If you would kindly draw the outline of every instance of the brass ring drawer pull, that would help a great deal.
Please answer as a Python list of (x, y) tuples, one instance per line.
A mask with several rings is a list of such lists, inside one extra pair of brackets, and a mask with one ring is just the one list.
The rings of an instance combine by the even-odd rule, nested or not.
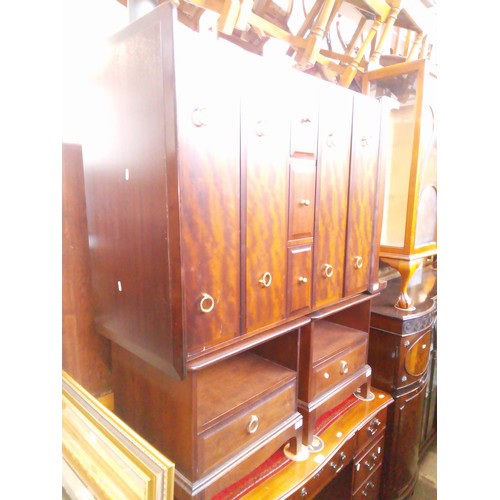
[(208, 313), (212, 311), (215, 305), (215, 302), (213, 298), (208, 294), (203, 292), (202, 297), (202, 298), (200, 302), (200, 308), (203, 313)]
[(361, 269), (363, 266), (363, 258), (360, 256), (356, 256), (354, 259), (354, 265), (355, 269)]
[(269, 272), (265, 272), (262, 277), (259, 281), (259, 285), (260, 283), (262, 287), (268, 287), (271, 285), (272, 281), (272, 276)]
[(333, 275), (333, 266), (332, 266), (329, 264), (324, 264), (323, 267), (322, 271), (323, 277), (327, 278), (331, 278)]
[(341, 374), (347, 374), (349, 370), (348, 362), (341, 360), (340, 371)]
[(300, 201), (300, 205), (303, 206), (310, 206), (310, 200), (306, 199), (303, 199)]
[(197, 127), (207, 126), (209, 121), (208, 116), (208, 111), (206, 107), (198, 107), (193, 110), (192, 115), (192, 120), (193, 124)]
[(329, 133), (326, 139), (326, 143), (327, 147), (332, 147), (336, 146), (336, 143), (334, 139), (334, 135), (333, 133)]
[(254, 434), (257, 430), (259, 426), (259, 418), (255, 415), (251, 415), (250, 421), (247, 426), (247, 430), (248, 434)]
[(301, 275), (298, 279), (299, 284), (306, 284), (308, 281), (307, 277), (302, 276)]

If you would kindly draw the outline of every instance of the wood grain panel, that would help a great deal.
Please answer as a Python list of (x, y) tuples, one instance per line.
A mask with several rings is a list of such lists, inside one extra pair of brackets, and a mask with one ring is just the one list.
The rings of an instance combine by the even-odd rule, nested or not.
[(353, 95), (341, 88), (329, 86), (321, 86), (321, 103), (319, 122), (318, 157), (316, 192), (316, 206), (313, 278), (313, 308), (323, 307), (341, 298), (343, 293), (348, 194), (349, 170), (350, 166)]
[(423, 374), (426, 370), (428, 365), (431, 343), (431, 332), (430, 330), (420, 338), (409, 349), (405, 358), (405, 369), (412, 377), (417, 377)]
[[(287, 229), (289, 120), (286, 100), (279, 97), (279, 85), (283, 80), (275, 78), (271, 83), (266, 80), (264, 85), (253, 84), (243, 98), (242, 107), (242, 180), (243, 210), (246, 258), (245, 262), (246, 332), (272, 324), (285, 318), (286, 284)], [(270, 274), (264, 277), (265, 272)]]
[[(368, 288), (370, 275), (371, 253), (374, 231), (374, 211), (376, 199), (376, 194), (379, 142), (380, 116), (381, 109), (378, 101), (362, 95), (355, 95), (354, 102), (352, 142), (350, 183), (349, 181), (349, 204), (345, 267), (344, 296), (352, 295)], [(361, 267), (356, 267), (356, 260), (360, 263)]]
[(83, 171), (82, 149), (80, 144), (62, 144), (62, 368), (95, 397), (111, 391), (110, 354), (110, 341), (96, 333), (93, 319), (91, 287), (90, 264)]
[[(232, 78), (232, 73), (208, 42), (202, 46), (184, 45), (182, 57), (177, 58), (176, 67), (178, 142), (178, 160), (180, 173), (181, 241), (183, 283), (183, 312), (188, 351), (192, 354), (201, 351), (206, 346), (233, 338), (240, 333), (239, 317), (240, 311), (240, 209), (239, 204), (240, 182), (240, 135), (239, 106), (236, 83)], [(213, 309), (205, 314), (201, 308), (203, 293), (213, 298)], [(208, 298), (203, 305), (204, 309), (211, 309), (212, 301)], [(203, 85), (197, 82), (203, 74)], [(182, 44), (182, 36), (177, 40)]]

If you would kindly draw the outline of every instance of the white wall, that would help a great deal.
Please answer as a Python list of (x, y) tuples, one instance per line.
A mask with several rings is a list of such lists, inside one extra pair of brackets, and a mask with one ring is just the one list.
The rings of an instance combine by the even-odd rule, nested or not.
[(128, 9), (116, 0), (64, 0), (63, 9), (63, 34), (62, 74), (63, 80), (62, 111), (62, 142), (69, 142), (80, 143), (83, 111), (85, 104), (85, 87), (89, 72), (102, 54), (107, 38), (128, 24)]

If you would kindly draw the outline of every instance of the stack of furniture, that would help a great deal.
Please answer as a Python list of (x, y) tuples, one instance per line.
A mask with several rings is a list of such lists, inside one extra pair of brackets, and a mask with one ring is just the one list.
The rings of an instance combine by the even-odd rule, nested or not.
[(401, 278), (397, 276), (389, 280), (387, 288), (373, 301), (370, 334), (368, 361), (373, 370), (372, 378), (373, 384), (391, 394), (395, 403), (388, 409), (387, 430), (385, 440), (385, 455), (382, 480), (382, 499), (403, 499), (410, 495), (418, 479), (419, 461), (425, 448), (435, 436), (436, 389), (434, 385), (435, 369), (435, 359), (437, 300), (437, 280), (436, 271), (429, 265), (422, 270), (418, 271), (410, 283), (409, 290), (415, 304), (415, 311), (403, 311), (393, 307), (400, 290)]
[[(314, 443), (318, 419), (357, 392), (356, 402), (373, 397), (367, 347), (371, 301), (379, 291), (377, 250), (380, 235), (383, 127), (388, 108), (384, 102), (353, 92), (290, 69), (273, 66), (231, 44), (192, 31), (176, 21), (176, 9), (166, 2), (113, 36), (105, 64), (95, 81), (95, 98), (88, 108), (93, 120), (83, 145), (87, 209), (96, 330), (112, 341), (113, 388), (116, 414), (176, 464), (176, 498), (209, 498), (246, 476), (283, 446), (293, 460), (303, 460)], [(358, 444), (353, 452), (361, 460), (373, 443)], [(366, 424), (362, 418), (352, 428)]]

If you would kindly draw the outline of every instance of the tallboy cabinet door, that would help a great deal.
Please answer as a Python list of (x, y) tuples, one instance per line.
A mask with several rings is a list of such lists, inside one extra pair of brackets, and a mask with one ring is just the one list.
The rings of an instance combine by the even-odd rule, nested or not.
[(352, 295), (368, 289), (370, 273), (370, 260), (374, 229), (374, 212), (375, 207), (378, 169), (379, 135), (380, 128), (381, 106), (378, 101), (357, 93), (354, 98), (351, 163), (349, 190), (348, 220), (345, 267), (345, 285), (344, 296)]
[(211, 45), (215, 40), (206, 40), (201, 44), (193, 43), (192, 38), (184, 44), (178, 36), (178, 46), (183, 46), (176, 59), (176, 98), (178, 157), (180, 193), (180, 222), (183, 293), (183, 313), (188, 350), (191, 354), (239, 335), (240, 291), (240, 115), (237, 83), (233, 80), (233, 70)]
[(317, 308), (325, 306), (341, 298), (343, 293), (345, 245), (347, 215), (349, 173), (351, 146), (351, 135), (353, 104), (353, 96), (351, 92), (329, 84), (321, 87), (322, 105), (320, 109), (318, 141), (318, 157), (316, 195), (316, 221), (314, 249), (313, 290), (313, 307)]
[[(287, 172), (288, 168), (289, 126), (286, 100), (280, 97), (280, 78), (262, 79), (262, 84), (255, 83), (244, 93), (242, 101), (242, 184), (243, 218), (242, 230), (246, 237), (244, 248), (245, 258), (246, 331), (251, 331), (282, 320), (285, 316), (286, 284), (287, 218)], [(252, 83), (259, 79), (253, 78)]]

